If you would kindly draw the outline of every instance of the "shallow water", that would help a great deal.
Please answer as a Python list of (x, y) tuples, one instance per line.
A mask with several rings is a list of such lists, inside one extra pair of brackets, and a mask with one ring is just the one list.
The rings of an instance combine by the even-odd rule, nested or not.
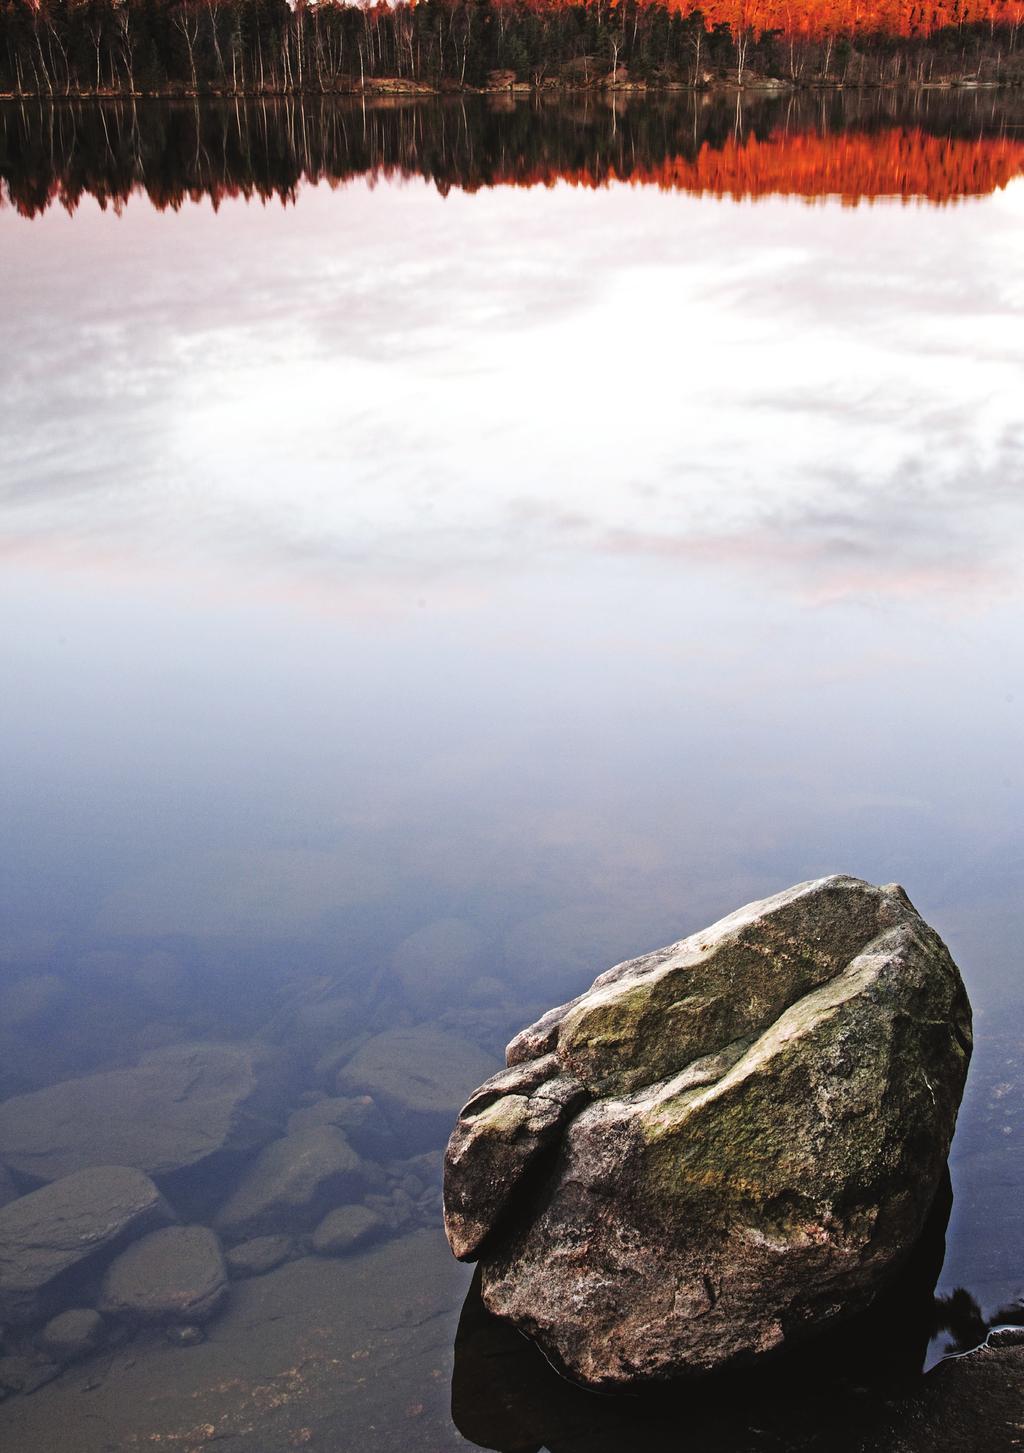
[[(968, 1293), (933, 1317), (931, 1359), (1021, 1298), (1022, 1166), (1022, 574), (1024, 118), (1004, 96), (846, 102), (526, 106), (21, 108), (0, 106), (2, 481), (3, 942), (0, 946), (0, 1093), (4, 1098), (118, 1065), (167, 1044), (227, 1038), (273, 1044), (293, 1067), (279, 1116), (333, 1085), (361, 1038), (397, 1027), (441, 1028), (495, 1064), (514, 1031), (612, 963), (696, 929), (743, 902), (833, 870), (903, 884), (960, 963), (976, 1010), (976, 1053), (951, 1162), (954, 1200), (938, 1294)], [(82, 1449), (233, 1438), (244, 1448), (464, 1446), (448, 1414), (453, 1336), (470, 1275), (444, 1249), (430, 1165), (385, 1142), (370, 1146), (396, 1207), (392, 1237), (349, 1260), (302, 1260), (233, 1287), (230, 1307), (199, 1348), (136, 1341), (0, 1407), (13, 1447), (41, 1449), (89, 1401)], [(497, 1446), (584, 1446), (590, 1433), (547, 1431), (548, 1389)], [(411, 1172), (420, 1183), (411, 1209), (394, 1195)]]

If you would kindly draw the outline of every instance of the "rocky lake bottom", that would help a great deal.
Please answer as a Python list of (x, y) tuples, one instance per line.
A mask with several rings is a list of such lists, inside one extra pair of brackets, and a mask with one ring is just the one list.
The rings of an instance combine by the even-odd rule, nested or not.
[[(296, 1447), (423, 1448), (612, 1448), (627, 1436), (658, 1449), (678, 1414), (666, 1408), (576, 1392), (480, 1306), (468, 1269), (453, 1262), (440, 1223), (440, 1152), (467, 1088), (493, 1072), (520, 1019), (485, 975), (465, 983), (464, 1005), (423, 1021), (403, 1002), (402, 973), (416, 996), (427, 957), (445, 965), (487, 960), (467, 925), (454, 920), (427, 927), (396, 948), (394, 981), (362, 995), (352, 983), (291, 984), (260, 1033), (238, 1041), (178, 1037), (165, 1017), (158, 1048), (151, 1013), (154, 977), (123, 959), (114, 991), (119, 1004), (138, 1003), (135, 1046), (122, 1034), (122, 1068), (86, 1067), (87, 1040), (78, 1038), (76, 1075), (0, 1101), (0, 1145), (8, 1169), (0, 1218), (5, 1321), (0, 1422), (13, 1447), (48, 1450), (68, 1427), (82, 1453), (149, 1447), (235, 1446), (260, 1453)], [(927, 1362), (985, 1341), (989, 1323), (1024, 1322), (1015, 1254), (1020, 1170), (1001, 1149), (1021, 1128), (1020, 1037), (1011, 1033), (982, 1043), (952, 1167), (957, 1188), (954, 1287), (948, 1266), (935, 1296), (949, 1205), (939, 1206), (923, 1264), (878, 1319), (856, 1327), (830, 1360), (826, 1398), (807, 1399), (807, 1379), (823, 1372), (797, 1368), (792, 1385), (725, 1417), (731, 1395), (678, 1395), (712, 1448), (839, 1446), (838, 1436), (864, 1438)], [(40, 976), (5, 989), (7, 1066), (44, 1029), (79, 1020), (67, 982), (58, 974), (42, 994)], [(96, 1170), (124, 1164), (146, 1170)]]

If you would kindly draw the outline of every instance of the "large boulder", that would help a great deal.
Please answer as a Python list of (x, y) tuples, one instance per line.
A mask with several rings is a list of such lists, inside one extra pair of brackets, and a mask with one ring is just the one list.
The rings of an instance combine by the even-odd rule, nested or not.
[(109, 1265), (104, 1276), (99, 1303), (101, 1310), (137, 1322), (194, 1324), (207, 1322), (220, 1310), (228, 1294), (227, 1271), (219, 1242), (213, 1231), (204, 1226), (171, 1226), (153, 1232), (128, 1247)]
[(39, 1182), (53, 1181), (90, 1165), (111, 1164), (136, 1167), (164, 1183), (226, 1156), (252, 1150), (275, 1134), (275, 1126), (268, 1114), (272, 1065), (264, 1051), (243, 1044), (181, 1044), (150, 1052), (137, 1065), (60, 1082), (41, 1090), (11, 1098), (0, 1104), (0, 1161), (16, 1172)]
[(340, 1130), (328, 1125), (299, 1130), (271, 1143), (259, 1154), (216, 1217), (216, 1226), (230, 1242), (277, 1233), (311, 1230), (331, 1207), (351, 1198), (363, 1188), (364, 1174), (361, 1161)]
[(971, 1011), (956, 965), (898, 886), (879, 888), (849, 877), (830, 877), (747, 906), (699, 934), (606, 972), (581, 997), (545, 1015), (508, 1046), (509, 1069), (470, 1099), (452, 1136), (445, 1164), (446, 1229), (456, 1256), (481, 1260), (483, 1302), (535, 1338), (549, 1357), (583, 1383), (608, 1387), (737, 1365), (801, 1339), (868, 1306), (917, 1240), (943, 1173), (971, 1050)]
[(116, 1166), (100, 1166), (79, 1171), (0, 1208), (0, 1324), (28, 1324), (45, 1319), (61, 1305), (62, 1297), (99, 1259), (134, 1238), (170, 1222), (174, 1217), (154, 1183), (138, 1169)]
[(338, 1073), (337, 1087), (341, 1096), (370, 1095), (385, 1113), (401, 1150), (409, 1155), (443, 1145), (453, 1119), (470, 1089), (493, 1070), (495, 1064), (481, 1050), (461, 1037), (420, 1026), (415, 1028), (390, 1030), (370, 1038)]

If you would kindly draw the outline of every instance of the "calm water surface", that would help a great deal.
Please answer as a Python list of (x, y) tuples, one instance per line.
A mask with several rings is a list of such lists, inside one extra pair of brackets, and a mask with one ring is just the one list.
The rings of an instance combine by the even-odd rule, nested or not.
[[(495, 1065), (515, 1029), (613, 963), (699, 927), (744, 901), (833, 870), (903, 884), (960, 962), (976, 1009), (977, 1050), (951, 1164), (955, 1198), (938, 1294), (963, 1288), (986, 1320), (1021, 1298), (1024, 785), (1021, 774), (1024, 563), (1024, 117), (1001, 98), (913, 106), (662, 105), (531, 107), (167, 108), (0, 108), (0, 280), (2, 722), (0, 1096), (14, 1096), (193, 1039), (256, 1039), (284, 1051), (294, 1071), (280, 1117), (326, 1090), (364, 1037), (397, 1027), (443, 1028)], [(455, 1328), (470, 1272), (450, 1262), (438, 1225), (435, 1166), (384, 1140), (372, 1146), (395, 1234), (348, 1261), (302, 1260), (243, 1284), (201, 1348), (132, 1343), (0, 1408), (11, 1446), (42, 1451), (73, 1418), (87, 1449), (227, 1444), (248, 1450), (466, 1447), (448, 1412)], [(467, 1440), (509, 1448), (597, 1448), (596, 1435), (547, 1431), (550, 1389), (492, 1419), (465, 1411), (465, 1376), (455, 1416)], [(970, 1331), (936, 1313), (931, 1356)]]

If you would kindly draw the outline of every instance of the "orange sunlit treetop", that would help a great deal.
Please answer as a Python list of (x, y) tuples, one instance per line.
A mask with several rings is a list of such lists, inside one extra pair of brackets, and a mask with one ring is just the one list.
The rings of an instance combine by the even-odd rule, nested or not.
[(1019, 25), (1024, 17), (1024, 5), (1018, 0), (708, 0), (703, 9), (710, 22), (728, 21), (732, 27), (758, 31), (776, 29), (788, 34), (807, 36), (876, 33), (905, 36), (924, 35), (974, 22)]
[[(758, 34), (767, 31), (808, 38), (845, 35), (927, 36), (946, 29), (954, 30), (975, 23), (1015, 29), (1024, 25), (1024, 0), (667, 0), (668, 8), (686, 14), (699, 10), (709, 28), (717, 24), (728, 24), (732, 32)], [(579, 0), (527, 0), (537, 10), (552, 10)], [(609, 0), (609, 8), (614, 9), (621, 0)]]

